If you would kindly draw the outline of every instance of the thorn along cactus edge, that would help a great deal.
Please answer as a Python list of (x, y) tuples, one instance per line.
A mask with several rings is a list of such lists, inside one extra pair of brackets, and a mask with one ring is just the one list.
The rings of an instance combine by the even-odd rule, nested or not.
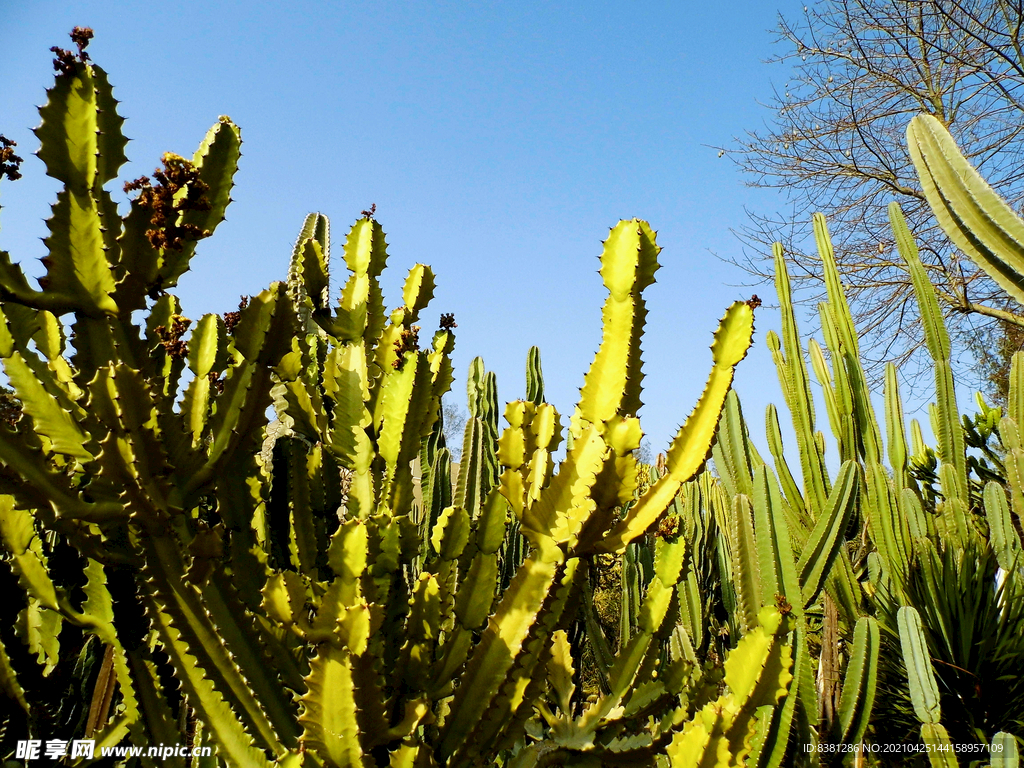
[[(411, 268), (398, 309), (386, 311), (379, 280), (389, 255), (373, 204), (348, 231), (341, 253), (348, 275), (336, 304), (329, 295), (330, 229), (324, 215), (307, 216), (292, 253), (286, 281), (241, 301), (237, 310), (190, 320), (172, 293), (201, 240), (213, 234), (229, 202), (241, 134), (227, 117), (215, 123), (191, 159), (165, 153), (160, 169), (125, 186), (135, 196), (123, 217), (106, 189), (125, 160), (121, 122), (106, 75), (85, 53), (92, 30), (75, 29), (76, 53), (55, 48), (55, 77), (37, 132), (47, 173), (64, 183), (52, 211), (39, 289), (0, 251), (0, 356), (11, 391), (0, 395), (0, 554), (0, 708), (0, 758), (19, 766), (18, 741), (92, 739), (100, 766), (105, 747), (170, 745), (212, 748), (209, 758), (167, 756), (159, 765), (387, 767), (552, 766), (762, 767), (892, 763), (864, 745), (905, 744), (901, 764), (956, 766), (958, 759), (1016, 767), (1024, 710), (1024, 595), (1020, 533), (1024, 504), (1024, 358), (1014, 359), (1007, 416), (979, 401), (981, 415), (960, 421), (949, 363), (950, 347), (936, 299), (898, 209), (892, 211), (897, 243), (912, 276), (935, 368), (934, 451), (913, 421), (909, 448), (894, 367), (886, 376), (884, 445), (823, 218), (814, 222), (829, 297), (820, 307), (825, 344), (801, 347), (782, 250), (775, 253), (783, 332), (767, 335), (797, 443), (787, 456), (775, 405), (765, 417), (771, 463), (755, 449), (731, 382), (751, 342), (758, 297), (729, 306), (714, 337), (708, 386), (656, 467), (639, 463), (644, 289), (654, 282), (659, 246), (646, 221), (621, 221), (603, 243), (603, 338), (567, 424), (545, 397), (539, 349), (527, 354), (525, 398), (499, 406), (497, 382), (478, 357), (470, 366), (461, 461), (452, 464), (439, 403), (453, 382), (454, 315), (443, 313), (432, 336), (422, 316), (435, 288), (429, 266)], [(811, 394), (808, 360), (820, 385), (839, 456), (837, 473), (829, 472)], [(18, 179), (21, 160), (0, 136), (0, 176)], [(117, 765), (158, 765), (144, 755)], [(994, 264), (1000, 243), (980, 247)]]

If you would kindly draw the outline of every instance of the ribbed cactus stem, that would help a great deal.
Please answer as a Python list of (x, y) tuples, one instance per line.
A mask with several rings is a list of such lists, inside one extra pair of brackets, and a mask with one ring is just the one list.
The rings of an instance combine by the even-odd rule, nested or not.
[(541, 365), (540, 351), (538, 347), (533, 346), (528, 350), (526, 369), (526, 399), (531, 402), (537, 405), (545, 402), (544, 395), (544, 383)]

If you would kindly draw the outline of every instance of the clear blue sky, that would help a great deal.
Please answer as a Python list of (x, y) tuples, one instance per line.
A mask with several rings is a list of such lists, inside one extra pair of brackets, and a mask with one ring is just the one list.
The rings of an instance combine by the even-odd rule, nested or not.
[[(647, 377), (642, 422), (655, 450), (662, 450), (699, 395), (709, 367), (711, 334), (727, 304), (750, 295), (743, 272), (712, 257), (741, 250), (730, 229), (744, 223), (744, 205), (767, 209), (783, 201), (771, 192), (746, 190), (734, 165), (705, 145), (722, 144), (769, 116), (758, 104), (788, 72), (765, 65), (777, 12), (798, 13), (803, 4), (790, 2), (536, 3), (94, 2), (2, 2), (0, 16), (0, 131), (19, 142), (25, 179), (3, 185), (0, 245), (36, 275), (54, 185), (34, 156), (36, 109), (52, 79), (50, 45), (70, 46), (67, 34), (75, 24), (95, 28), (91, 57), (110, 74), (131, 141), (121, 181), (150, 173), (164, 150), (190, 156), (217, 115), (226, 114), (242, 127), (243, 153), (232, 205), (214, 237), (200, 244), (192, 269), (177, 289), (188, 317), (234, 309), (238, 298), (285, 276), (291, 244), (306, 212), (317, 210), (331, 217), (336, 250), (359, 212), (374, 202), (391, 247), (384, 291), (390, 308), (400, 303), (400, 284), (416, 262), (433, 265), (439, 287), (422, 323), (432, 329), (440, 312), (454, 312), (459, 326), (455, 358), (461, 403), (467, 363), (478, 354), (497, 374), (501, 401), (523, 397), (525, 355), (530, 344), (541, 346), (548, 397), (567, 416), (599, 340), (603, 288), (597, 273), (600, 242), (619, 218), (644, 217), (658, 230), (663, 266), (647, 295), (650, 314), (644, 344)], [(782, 401), (763, 331), (778, 325), (775, 313), (761, 309), (755, 345), (736, 381), (754, 432), (760, 438), (764, 404)], [(761, 286), (761, 297), (773, 302), (773, 290)]]

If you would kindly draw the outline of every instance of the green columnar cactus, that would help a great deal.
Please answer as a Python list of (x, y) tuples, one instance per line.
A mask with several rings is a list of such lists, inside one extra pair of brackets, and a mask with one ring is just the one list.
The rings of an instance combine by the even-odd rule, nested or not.
[(907, 127), (907, 144), (926, 198), (940, 225), (956, 246), (982, 269), (1019, 303), (1024, 304), (1024, 223), (1010, 207), (985, 181), (960, 152), (945, 126), (932, 115), (923, 114), (914, 118)]
[(904, 660), (906, 664), (911, 697), (915, 714), (921, 723), (921, 736), (928, 749), (928, 758), (933, 768), (955, 768), (958, 762), (947, 732), (941, 723), (941, 711), (938, 688), (930, 660), (919, 614), (913, 607), (899, 608), (898, 617), (899, 636)]
[[(503, 467), (516, 470), (523, 487), (523, 504), (531, 503), (539, 497), (540, 492), (550, 481), (554, 467), (553, 455), (562, 441), (562, 428), (557, 410), (544, 400), (544, 384), (539, 349), (535, 346), (528, 351), (526, 369), (526, 400), (509, 404), (505, 416), (512, 429), (498, 446), (498, 457)], [(500, 556), (501, 569), (499, 587), (502, 592), (507, 588), (513, 576), (523, 562), (528, 544), (522, 533), (519, 517), (513, 516), (507, 527)], [(505, 498), (520, 499), (519, 489), (513, 490), (516, 481), (509, 475), (501, 479), (506, 488)], [(518, 451), (518, 441), (523, 440), (522, 455)]]
[(877, 621), (872, 617), (859, 618), (855, 627), (853, 645), (843, 683), (838, 718), (835, 722), (835, 732), (831, 735), (833, 743), (846, 744), (861, 744), (868, 727), (876, 693), (879, 662), (880, 632)]
[(936, 404), (933, 412), (933, 429), (938, 440), (938, 452), (942, 497), (941, 509), (943, 513), (938, 520), (947, 536), (954, 537), (961, 548), (966, 545), (968, 537), (979, 532), (969, 511), (966, 447), (961, 427), (950, 360), (951, 352), (949, 339), (935, 294), (919, 258), (916, 246), (897, 205), (893, 204), (890, 208), (890, 216), (899, 251), (908, 264), (920, 308), (927, 346), (935, 367)]
[(496, 447), (498, 436), (498, 403), (496, 379), (494, 372), (486, 372), (483, 360), (478, 357), (471, 362), (467, 386), (468, 414), (454, 500), (454, 504), (467, 510), (474, 519), (479, 515), (490, 490), (498, 483), (498, 463)]
[(1017, 768), (1019, 764), (1019, 752), (1018, 743), (1010, 733), (1000, 732), (994, 737), (989, 750), (991, 768)]
[[(926, 659), (943, 692), (942, 722), (951, 743), (987, 742), (1015, 716), (1002, 714), (1008, 703), (1017, 711), (1024, 679), (1006, 666), (1010, 658), (1024, 659), (1016, 601), (1022, 587), (1019, 570), (1020, 534), (1014, 523), (1015, 500), (1021, 499), (1017, 422), (1011, 414), (1001, 419), (987, 406), (962, 428), (949, 364), (950, 347), (939, 309), (898, 209), (893, 209), (893, 229), (914, 282), (934, 366), (937, 403), (932, 410), (938, 451), (928, 449), (915, 422), (909, 447), (895, 368), (888, 367), (885, 384), (887, 468), (883, 463), (883, 441), (859, 360), (858, 345), (823, 220), (816, 218), (815, 231), (825, 272), (828, 301), (819, 306), (825, 348), (810, 340), (806, 353), (800, 349), (784, 263), (777, 259), (777, 283), (783, 306), (782, 342), (769, 335), (796, 435), (801, 472), (793, 471), (783, 446), (776, 409), (768, 407), (766, 429), (774, 472), (750, 442), (737, 397), (730, 393), (713, 453), (725, 498), (711, 505), (720, 528), (722, 599), (734, 631), (748, 631), (754, 611), (771, 603), (771, 590), (792, 604), (796, 621), (793, 641), (795, 692), (777, 711), (785, 726), (779, 739), (776, 723), (767, 720), (761, 747), (754, 753), (762, 766), (781, 764), (791, 723), (795, 724), (795, 742), (904, 739), (920, 730), (905, 714), (913, 711), (905, 672), (885, 650), (897, 636), (900, 607), (916, 608), (926, 637)], [(823, 438), (815, 431), (813, 404), (808, 396), (805, 353), (822, 388), (822, 399), (842, 462), (834, 478), (825, 471)], [(810, 651), (820, 643), (818, 615), (827, 619), (826, 597), (839, 609), (835, 628), (852, 652), (830, 654), (840, 668), (831, 670)], [(817, 723), (816, 687), (824, 691), (823, 677), (841, 678), (838, 706), (830, 722)], [(1018, 405), (1022, 390), (1018, 366), (1012, 377), (1011, 413), (1024, 417)], [(900, 697), (876, 697), (879, 684), (905, 691)], [(968, 443), (988, 457), (988, 464), (967, 456)], [(929, 725), (927, 739), (943, 735)]]
[[(867, 392), (848, 309), (839, 284), (824, 222), (818, 219), (815, 230), (826, 271), (830, 301), (820, 306), (829, 354), (837, 372), (833, 375), (822, 350), (814, 343), (808, 345), (812, 366), (825, 392), (827, 412), (844, 461), (834, 481), (825, 470), (823, 438), (816, 431), (807, 367), (790, 299), (788, 273), (780, 251), (776, 253), (776, 283), (783, 309), (782, 341), (771, 331), (768, 337), (797, 435), (803, 488), (798, 485), (784, 452), (777, 411), (769, 406), (766, 420), (768, 443), (775, 465), (774, 473), (750, 442), (738, 402), (725, 410), (715, 450), (716, 464), (730, 499), (718, 516), (729, 521), (722, 543), (730, 557), (729, 582), (741, 620), (736, 629), (743, 632), (761, 607), (773, 604), (777, 596), (793, 605), (798, 619), (794, 647), (797, 696), (787, 700), (777, 721), (766, 723), (765, 745), (759, 756), (762, 765), (779, 765), (787, 752), (791, 723), (796, 725), (794, 742), (812, 744), (839, 726), (838, 721), (818, 727), (819, 699), (815, 677), (832, 677), (839, 671), (821, 668), (815, 676), (808, 638), (812, 627), (804, 623), (807, 610), (816, 615), (823, 610), (823, 590), (840, 609), (841, 623), (849, 632), (862, 612), (860, 593), (852, 565), (853, 545), (848, 533), (863, 507), (864, 479), (858, 458), (879, 455), (877, 427), (873, 427), (873, 411), (864, 402)], [(873, 698), (873, 683), (866, 692), (868, 702)]]

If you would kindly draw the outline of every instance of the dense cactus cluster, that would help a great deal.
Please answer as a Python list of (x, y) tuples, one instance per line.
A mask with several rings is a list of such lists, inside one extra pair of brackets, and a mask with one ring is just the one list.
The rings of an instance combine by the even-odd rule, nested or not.
[[(125, 160), (121, 122), (106, 74), (85, 55), (86, 30), (76, 30), (77, 55), (61, 50), (38, 135), (47, 172), (60, 181), (39, 289), (0, 251), (0, 356), (11, 391), (0, 395), (0, 588), (13, 597), (0, 603), (0, 757), (21, 765), (13, 745), (27, 739), (93, 739), (97, 750), (127, 744), (211, 747), (211, 756), (160, 760), (175, 766), (673, 766), (904, 764), (1016, 766), (1024, 712), (1024, 594), (1021, 548), (1024, 489), (1024, 358), (1015, 358), (1006, 414), (980, 401), (978, 416), (960, 416), (941, 313), (899, 209), (892, 209), (893, 232), (914, 284), (935, 369), (934, 451), (911, 421), (909, 440), (895, 368), (887, 370), (883, 421), (877, 418), (824, 219), (813, 222), (829, 298), (819, 306), (824, 343), (800, 341), (782, 250), (775, 252), (782, 332), (767, 334), (796, 442), (786, 450), (777, 408), (766, 411), (767, 458), (756, 449), (731, 380), (751, 341), (758, 297), (729, 306), (713, 339), (711, 376), (698, 402), (656, 467), (639, 463), (644, 289), (653, 283), (660, 249), (646, 221), (621, 221), (603, 244), (603, 338), (568, 422), (545, 397), (539, 349), (527, 355), (525, 397), (502, 404), (494, 374), (477, 358), (468, 369), (465, 436), (457, 466), (445, 441), (440, 400), (453, 384), (454, 315), (443, 313), (432, 336), (423, 330), (435, 276), (424, 264), (410, 268), (398, 308), (387, 311), (379, 282), (389, 255), (374, 205), (350, 227), (340, 253), (348, 274), (336, 303), (330, 295), (331, 239), (327, 217), (309, 214), (292, 251), (287, 280), (242, 301), (237, 311), (190, 320), (171, 290), (224, 215), (239, 154), (240, 131), (227, 117), (217, 121), (191, 160), (165, 154), (162, 169), (125, 186), (137, 194), (123, 217), (106, 189)], [(918, 123), (911, 129), (912, 150), (968, 253), (1004, 277), (1008, 291), (1020, 282), (1015, 220), (965, 171), (940, 127)], [(827, 462), (812, 391), (812, 373), (819, 386), (839, 460)], [(144, 755), (120, 759), (123, 765), (156, 765)], [(5, 139), (3, 163), (18, 161)]]
[[(607, 692), (578, 717), (566, 699), (546, 710), (566, 724), (541, 748), (525, 735), (552, 678), (571, 687), (573, 662), (565, 641), (593, 553), (619, 553), (650, 527), (704, 462), (734, 370), (751, 341), (753, 310), (741, 301), (729, 309), (716, 336), (709, 386), (670, 449), (666, 472), (637, 499), (641, 339), (645, 314), (642, 295), (658, 266), (654, 232), (638, 219), (618, 224), (606, 241), (602, 272), (608, 290), (603, 340), (571, 424), (567, 457), (555, 468), (552, 455), (563, 435), (558, 412), (544, 400), (538, 356), (530, 357), (530, 398), (507, 405), (501, 435), (495, 379), (476, 361), (470, 375), (470, 416), (456, 484), (438, 426), (440, 397), (451, 385), (455, 321), (449, 314), (429, 342), (418, 324), (435, 286), (429, 267), (412, 267), (398, 309), (386, 312), (378, 280), (388, 258), (383, 231), (370, 212), (351, 227), (342, 252), (349, 276), (335, 307), (328, 302), (330, 235), (325, 217), (308, 216), (293, 252), (288, 279), (249, 299), (231, 322), (211, 314), (192, 324), (171, 292), (202, 239), (222, 220), (239, 154), (239, 131), (226, 117), (213, 127), (192, 160), (166, 154), (163, 170), (127, 186), (138, 194), (123, 218), (105, 188), (124, 160), (120, 119), (104, 72), (85, 57), (64, 57), (37, 131), (48, 172), (65, 184), (49, 221), (47, 273), (37, 291), (5, 253), (0, 259), (1, 357), (22, 411), (0, 436), (3, 488), (0, 534), (19, 601), (5, 603), (0, 672), (5, 698), (4, 743), (22, 736), (93, 737), (100, 748), (125, 742), (210, 744), (227, 765), (486, 765), (501, 753), (526, 765), (554, 751), (627, 761), (666, 752), (684, 761), (746, 748), (755, 706), (771, 706), (785, 693), (790, 673), (785, 620), (772, 609), (729, 658), (722, 679), (704, 681), (690, 660), (665, 650), (678, 609), (671, 596), (684, 568), (685, 541), (677, 537), (658, 544), (636, 634), (616, 654)], [(96, 695), (49, 695), (45, 682), (59, 674)]]

